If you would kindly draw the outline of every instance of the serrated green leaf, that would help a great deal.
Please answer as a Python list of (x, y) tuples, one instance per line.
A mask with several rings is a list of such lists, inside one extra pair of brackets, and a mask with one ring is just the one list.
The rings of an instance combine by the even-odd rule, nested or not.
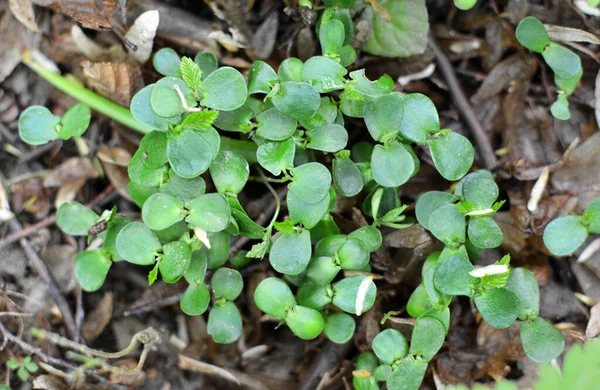
[(188, 57), (182, 57), (180, 65), (180, 70), (181, 76), (184, 81), (188, 86), (188, 87), (194, 91), (196, 91), (200, 89), (202, 78), (202, 72), (198, 64)]

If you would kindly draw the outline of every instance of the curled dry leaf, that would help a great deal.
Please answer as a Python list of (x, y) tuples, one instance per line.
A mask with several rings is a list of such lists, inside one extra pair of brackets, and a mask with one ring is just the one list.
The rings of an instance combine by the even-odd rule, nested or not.
[(85, 339), (88, 343), (92, 343), (102, 332), (111, 320), (113, 309), (113, 296), (111, 292), (106, 292), (98, 304), (91, 313), (88, 314), (82, 327), (82, 333)]
[(85, 28), (97, 30), (105, 30), (111, 28), (109, 17), (114, 13), (117, 8), (117, 0), (96, 1), (92, 0), (34, 0), (35, 4), (66, 14), (77, 21)]
[(21, 61), (22, 50), (26, 47), (33, 48), (39, 37), (34, 32), (27, 29), (23, 24), (19, 23), (15, 17), (9, 12), (5, 12), (0, 21), (0, 82), (4, 81)]
[(593, 306), (590, 312), (591, 315), (587, 325), (585, 334), (587, 339), (590, 340), (594, 338), (600, 334), (600, 303)]
[(600, 45), (600, 39), (595, 35), (583, 30), (579, 29), (546, 24), (545, 26), (551, 41), (574, 42), (582, 42)]
[(101, 162), (106, 174), (114, 187), (119, 193), (122, 196), (129, 200), (131, 200), (127, 190), (127, 186), (129, 182), (129, 178), (127, 172), (127, 166), (131, 158), (131, 154), (123, 148), (119, 147), (103, 147), (98, 151), (97, 155)]
[(134, 94), (143, 87), (143, 82), (142, 73), (139, 66), (125, 64), (107, 63), (109, 62), (92, 63), (84, 60), (81, 64), (83, 68), (83, 73), (89, 86), (100, 94), (124, 106), (128, 107)]
[(78, 250), (70, 245), (57, 245), (47, 248), (42, 254), (42, 258), (47, 264), (59, 287), (63, 293), (69, 293), (77, 286), (77, 282), (73, 268), (73, 262)]
[(99, 177), (98, 171), (93, 166), (89, 159), (75, 157), (67, 160), (59, 166), (43, 180), (44, 187), (59, 187), (55, 202), (55, 207), (57, 208), (64, 203), (74, 200), (77, 193), (83, 186), (87, 179)]
[(35, 15), (33, 10), (33, 6), (30, 0), (9, 0), (9, 6), (11, 11), (17, 20), (18, 20), (25, 26), (29, 29), (35, 32), (39, 32), (40, 30), (38, 25), (35, 20)]

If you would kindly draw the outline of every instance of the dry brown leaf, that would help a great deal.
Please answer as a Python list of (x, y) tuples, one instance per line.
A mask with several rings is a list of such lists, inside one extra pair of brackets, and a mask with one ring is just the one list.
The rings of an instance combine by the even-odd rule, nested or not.
[(102, 147), (98, 152), (97, 156), (101, 161), (106, 174), (113, 185), (120, 195), (131, 201), (127, 188), (129, 181), (127, 170), (127, 166), (131, 158), (131, 154), (121, 147)]
[(593, 44), (600, 45), (600, 39), (593, 34), (583, 30), (574, 28), (546, 24), (544, 25), (552, 41), (573, 42), (584, 42)]
[(113, 296), (111, 292), (106, 292), (94, 310), (88, 314), (82, 327), (82, 332), (83, 336), (87, 342), (92, 343), (102, 332), (111, 320), (113, 311)]
[(77, 281), (74, 273), (73, 262), (75, 257), (78, 252), (77, 249), (69, 245), (57, 245), (47, 248), (42, 254), (42, 258), (48, 265), (48, 267), (55, 278), (59, 287), (63, 293), (70, 293), (77, 285)]
[(33, 10), (33, 6), (30, 0), (9, 0), (10, 9), (14, 16), (18, 20), (25, 26), (29, 29), (35, 32), (39, 32), (40, 30), (38, 25), (35, 20), (35, 15)]
[(594, 338), (600, 334), (600, 303), (598, 303), (594, 306), (593, 306), (590, 313), (591, 315), (587, 325), (585, 334), (587, 339), (590, 340)]
[(81, 179), (94, 178), (98, 177), (98, 172), (93, 166), (89, 159), (76, 157), (74, 157), (67, 160), (57, 167), (55, 170), (45, 177), (43, 183), (45, 187), (59, 187), (70, 181)]
[(15, 17), (9, 12), (5, 12), (0, 21), (0, 82), (4, 81), (21, 61), (22, 50), (26, 47), (35, 47), (35, 42), (39, 39), (39, 35), (27, 29), (23, 24), (19, 23)]
[(70, 386), (65, 382), (59, 378), (49, 375), (40, 375), (35, 378), (33, 382), (33, 388), (41, 390), (65, 390), (70, 389)]
[[(77, 21), (85, 28), (97, 30), (106, 30), (111, 28), (109, 18), (117, 8), (117, 0), (106, 0), (102, 1), (88, 0), (34, 0), (35, 4), (66, 14)], [(100, 4), (100, 9), (96, 6)]]
[(126, 64), (120, 64), (104, 62), (96, 63), (92, 63), (84, 60), (81, 64), (83, 68), (83, 73), (87, 81), (88, 86), (100, 94), (108, 98), (125, 107), (129, 107), (131, 99), (136, 92), (142, 88), (144, 84), (141, 71), (139, 67)]

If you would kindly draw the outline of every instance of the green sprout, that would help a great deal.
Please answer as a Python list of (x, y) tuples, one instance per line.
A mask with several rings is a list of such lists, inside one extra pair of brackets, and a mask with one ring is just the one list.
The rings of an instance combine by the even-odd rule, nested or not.
[(6, 362), (6, 366), (9, 371), (15, 371), (19, 379), (23, 382), (25, 382), (29, 380), (31, 374), (35, 374), (39, 369), (38, 365), (31, 360), (29, 356), (19, 360), (13, 357), (12, 357)]

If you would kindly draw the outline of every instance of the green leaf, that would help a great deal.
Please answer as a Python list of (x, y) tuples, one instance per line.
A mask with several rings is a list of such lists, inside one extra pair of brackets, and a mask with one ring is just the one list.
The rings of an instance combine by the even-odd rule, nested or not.
[(570, 120), (570, 114), (568, 100), (565, 94), (559, 92), (557, 99), (551, 106), (550, 110), (552, 115), (557, 119), (562, 120)]
[(170, 132), (168, 135), (167, 152), (170, 165), (177, 174), (183, 178), (193, 178), (203, 173), (208, 169), (212, 162), (214, 157), (214, 151), (206, 137), (206, 133), (190, 130), (185, 130), (177, 134)]
[(461, 181), (460, 193), (465, 200), (476, 206), (478, 210), (484, 210), (492, 207), (499, 195), (499, 190), (491, 173), (486, 170), (481, 170), (471, 173), (464, 177)]
[(301, 120), (300, 123), (305, 129), (310, 130), (330, 124), (333, 124), (336, 120), (338, 113), (337, 106), (332, 102), (331, 98), (324, 96), (326, 97), (321, 97), (319, 107), (316, 113), (311, 117), (307, 119)]
[(46, 107), (40, 106), (30, 106), (21, 113), (19, 120), (19, 137), (26, 143), (33, 145), (41, 145), (53, 140), (58, 137), (57, 127), (61, 119), (60, 117), (52, 114)]
[(293, 333), (301, 339), (306, 340), (310, 340), (319, 336), (323, 330), (325, 323), (322, 315), (317, 310), (297, 305), (287, 312), (285, 319), (288, 326)]
[(333, 153), (343, 149), (346, 147), (348, 140), (348, 133), (344, 127), (336, 124), (329, 124), (309, 131), (306, 133), (309, 141), (306, 148), (308, 148), (325, 152)]
[(315, 257), (322, 257), (320, 256), (333, 257), (341, 245), (347, 240), (347, 236), (342, 234), (337, 234), (335, 235), (327, 236), (322, 239), (316, 244), (314, 253)]
[(574, 252), (584, 243), (588, 236), (588, 231), (582, 221), (582, 217), (573, 215), (570, 215), (557, 218), (549, 223), (546, 227), (543, 234), (543, 239), (544, 243), (550, 252), (556, 256), (567, 256)]
[(183, 312), (188, 315), (195, 316), (203, 314), (207, 309), (210, 302), (210, 293), (207, 286), (203, 283), (198, 284), (190, 284), (187, 288), (182, 297), (180, 303), (180, 307)]
[(150, 96), (150, 102), (152, 110), (158, 115), (167, 118), (179, 115), (185, 112), (185, 108), (176, 88), (179, 88), (183, 96), (188, 107), (194, 107), (196, 104), (192, 94), (192, 90), (180, 79), (172, 77), (166, 77), (159, 80), (152, 88)]
[(235, 152), (227, 151), (221, 151), (210, 167), (210, 171), (211, 177), (216, 188), (219, 193), (223, 194), (227, 193), (236, 194), (240, 193), (244, 187), (249, 177), (249, 164), (244, 158)]
[(318, 34), (322, 53), (326, 55), (337, 55), (344, 44), (345, 36), (345, 28), (341, 21), (334, 19), (330, 19), (329, 21), (321, 24)]
[(369, 252), (363, 243), (359, 240), (355, 238), (348, 238), (348, 240), (341, 245), (336, 252), (336, 256), (342, 269), (347, 270), (360, 270), (369, 264), (370, 256)]
[(348, 71), (344, 67), (337, 62), (329, 58), (321, 56), (314, 56), (307, 60), (304, 64), (302, 71), (302, 81), (306, 82), (316, 88), (319, 93), (326, 93), (344, 88), (344, 77)]
[(245, 102), (247, 98), (248, 92), (244, 77), (236, 69), (229, 67), (223, 67), (216, 70), (204, 79), (200, 88), (203, 94), (201, 102), (202, 106), (224, 111), (230, 111), (241, 107)]
[(194, 58), (194, 62), (200, 66), (202, 79), (204, 79), (215, 71), (218, 67), (218, 61), (214, 54), (208, 51), (204, 51), (196, 54)]
[(308, 266), (306, 276), (308, 280), (312, 281), (316, 284), (321, 286), (325, 286), (331, 283), (335, 278), (341, 269), (341, 267), (334, 262), (333, 257), (324, 257), (314, 257), (310, 262)]
[(24, 382), (28, 381), (29, 377), (29, 374), (25, 368), (26, 367), (21, 366), (17, 371), (17, 375), (22, 382)]
[(75, 236), (87, 236), (89, 230), (100, 218), (97, 214), (80, 203), (74, 202), (70, 202), (66, 203), (63, 203), (59, 208), (56, 215), (56, 222), (59, 228), (66, 233)]
[(344, 313), (334, 313), (327, 316), (325, 321), (324, 332), (327, 337), (333, 342), (337, 344), (344, 344), (350, 340), (351, 340), (354, 334), (356, 326), (354, 318), (348, 314)]
[(132, 222), (125, 226), (118, 234), (116, 240), (117, 251), (122, 258), (131, 263), (141, 265), (150, 265), (154, 264), (157, 251), (161, 250), (162, 246), (156, 234), (149, 229), (146, 225), (140, 222)]
[[(463, 10), (469, 10), (473, 8), (477, 2), (477, 0), (454, 0), (454, 4), (458, 9)], [(500, 389), (495, 389), (498, 390)]]
[(257, 135), (268, 140), (281, 141), (290, 138), (296, 130), (297, 125), (297, 121), (285, 115), (276, 108), (273, 107), (257, 115), (256, 118), (258, 125), (256, 132)]
[(427, 368), (427, 362), (422, 359), (416, 359), (409, 355), (408, 357), (404, 358), (391, 374), (386, 383), (388, 390), (417, 390), (419, 389), (425, 375)]
[(389, 95), (392, 91), (394, 86), (394, 82), (390, 76), (385, 75), (374, 81), (370, 81), (365, 75), (365, 69), (360, 69), (350, 72), (349, 76), (353, 80), (348, 81), (345, 88), (345, 93), (348, 99), (353, 100), (368, 100), (380, 97), (385, 95)]
[(330, 198), (329, 194), (319, 202), (315, 204), (311, 204), (304, 202), (293, 193), (289, 191), (287, 192), (286, 199), (290, 220), (295, 224), (301, 223), (306, 229), (312, 229), (328, 213)]
[(209, 241), (211, 244), (211, 248), (209, 249), (207, 254), (208, 268), (213, 269), (219, 268), (227, 261), (230, 247), (229, 235), (225, 231), (214, 233), (209, 233), (208, 236)]
[(189, 245), (181, 241), (174, 241), (163, 246), (163, 257), (159, 264), (159, 269), (163, 280), (168, 283), (176, 283), (184, 274), (191, 262), (191, 249)]
[[(373, 305), (375, 301), (377, 290), (375, 285), (371, 278), (368, 278), (362, 275), (347, 277), (337, 282), (333, 283), (332, 287), (334, 294), (332, 303), (339, 308), (349, 313), (359, 315), (369, 310)], [(357, 300), (361, 300), (364, 302), (358, 313), (356, 309)], [(361, 290), (362, 298), (359, 294), (359, 288)], [(364, 281), (365, 285), (361, 288)], [(363, 287), (366, 285), (366, 289)]]
[(204, 283), (204, 279), (206, 274), (207, 268), (207, 252), (204, 250), (197, 250), (192, 252), (190, 264), (183, 275), (186, 281), (190, 284), (198, 285)]
[(413, 142), (421, 144), (425, 144), (429, 133), (440, 131), (440, 126), (438, 114), (435, 106), (429, 97), (419, 93), (411, 93), (401, 98), (404, 115), (399, 128), (401, 136)]
[(196, 91), (200, 89), (202, 78), (202, 72), (198, 64), (188, 57), (182, 57), (180, 65), (180, 69), (181, 77), (190, 89)]
[(269, 260), (273, 268), (278, 272), (289, 275), (297, 275), (303, 272), (307, 267), (311, 257), (311, 250), (310, 233), (307, 229), (299, 233), (295, 232), (289, 233), (282, 233), (280, 237), (274, 242), (269, 255)]
[(141, 161), (148, 169), (153, 170), (158, 169), (165, 165), (168, 162), (166, 150), (167, 146), (167, 137), (166, 133), (159, 131), (151, 131), (144, 136), (141, 141), (139, 147), (138, 152), (141, 153)]
[(241, 294), (243, 287), (243, 280), (241, 275), (238, 271), (228, 268), (219, 268), (213, 275), (211, 282), (211, 284), (215, 297), (223, 297), (230, 301), (234, 301)]
[(173, 49), (169, 48), (164, 48), (155, 53), (153, 60), (153, 65), (157, 72), (165, 76), (180, 77), (181, 74), (180, 69), (180, 57)]
[(231, 213), (229, 203), (222, 195), (216, 194), (205, 194), (186, 203), (186, 207), (189, 213), (186, 219), (187, 222), (202, 229), (207, 232), (218, 232), (223, 230), (228, 226)]
[(441, 176), (450, 181), (458, 180), (466, 174), (472, 165), (474, 158), (474, 149), (468, 139), (461, 135), (450, 131), (446, 133), (443, 130), (436, 138), (426, 141), (429, 146), (434, 164)]
[(408, 351), (408, 344), (405, 337), (399, 331), (390, 328), (384, 330), (377, 335), (375, 337), (372, 342), (372, 347), (379, 360), (386, 364), (391, 364), (407, 355)]
[(388, 94), (372, 100), (367, 103), (364, 108), (364, 117), (365, 123), (373, 139), (377, 141), (381, 141), (390, 138), (399, 131), (403, 120), (404, 112), (401, 95), (396, 94)]
[(279, 176), (283, 170), (293, 168), (294, 157), (295, 153), (295, 143), (292, 137), (282, 141), (265, 141), (259, 146), (256, 153), (259, 164), (265, 169), (274, 175)]
[(550, 38), (544, 26), (540, 20), (533, 16), (529, 16), (521, 20), (521, 21), (517, 27), (515, 33), (516, 37), (520, 44), (530, 50), (541, 54), (550, 43)]
[(77, 279), (83, 290), (89, 292), (96, 291), (102, 287), (112, 263), (109, 257), (105, 251), (101, 249), (97, 249), (93, 250), (88, 250), (78, 253), (74, 260), (74, 272)]
[(183, 178), (178, 175), (171, 169), (168, 174), (169, 178), (160, 188), (160, 192), (177, 198), (184, 202), (187, 202), (195, 198), (204, 194), (206, 188), (206, 184), (203, 178), (199, 176), (194, 178), (188, 179)]
[(428, 269), (429, 270), (423, 272), (422, 277), (422, 282), (424, 286), (430, 301), (434, 307), (445, 307), (450, 304), (453, 297), (452, 295), (444, 294), (438, 290), (435, 284), (435, 276), (439, 265), (436, 264)]
[(364, 11), (363, 16), (370, 26), (370, 33), (367, 41), (361, 49), (369, 54), (386, 57), (406, 57), (423, 53), (427, 45), (427, 36), (429, 27), (427, 11), (424, 0), (385, 0), (380, 2), (391, 19), (390, 23), (384, 19), (371, 6), (367, 6)]
[(519, 301), (515, 293), (505, 288), (496, 288), (485, 291), (474, 297), (474, 301), (483, 319), (494, 328), (502, 329), (510, 326), (516, 320)]
[(425, 229), (430, 230), (429, 225), (429, 220), (432, 213), (440, 207), (446, 205), (450, 204), (456, 200), (455, 196), (446, 192), (436, 191), (430, 191), (418, 196), (416, 204), (416, 216), (417, 220)]
[(470, 273), (474, 268), (472, 264), (466, 258), (459, 256), (452, 256), (438, 265), (434, 277), (434, 282), (435, 286), (440, 292), (451, 295), (461, 295), (468, 296), (472, 295), (472, 290), (478, 279), (470, 275)]
[(348, 197), (352, 197), (358, 194), (362, 191), (364, 185), (362, 173), (353, 161), (349, 158), (342, 158), (338, 157), (333, 160), (333, 165), (332, 169), (333, 177), (333, 181), (338, 192), (342, 195)]
[(583, 213), (582, 218), (583, 223), (587, 226), (587, 228), (590, 233), (600, 234), (600, 198), (598, 198), (591, 203), (590, 203)]
[(151, 230), (163, 230), (182, 220), (185, 216), (184, 203), (180, 200), (170, 195), (163, 193), (155, 193), (147, 199), (142, 208), (142, 220)]
[(503, 241), (503, 233), (495, 221), (492, 216), (471, 216), (469, 220), (468, 229), (468, 236), (471, 243), (475, 246), (482, 249), (499, 247)]
[(555, 74), (564, 79), (573, 77), (581, 71), (582, 66), (580, 57), (569, 49), (553, 42), (550, 42), (543, 50), (542, 55), (545, 61)]
[(287, 311), (296, 306), (296, 301), (289, 287), (282, 279), (271, 277), (262, 281), (256, 288), (254, 294), (254, 300), (258, 308), (265, 313), (274, 317), (281, 319), (285, 318)]
[(113, 217), (113, 219), (108, 223), (103, 244), (102, 249), (109, 254), (110, 258), (114, 261), (119, 261), (124, 259), (120, 256), (116, 247), (116, 238), (120, 232), (130, 221), (116, 217)]
[(350, 233), (348, 236), (349, 239), (356, 239), (361, 241), (365, 247), (368, 252), (375, 252), (381, 246), (382, 242), (382, 236), (380, 230), (372, 226), (364, 226)]
[(448, 246), (456, 246), (461, 243), (465, 243), (466, 237), (465, 231), (466, 229), (466, 221), (464, 216), (460, 212), (454, 204), (446, 204), (435, 209), (431, 214), (428, 220), (429, 229), (434, 236)]
[(331, 185), (331, 175), (329, 171), (323, 164), (312, 162), (294, 168), (291, 171), (293, 175), (293, 180), (288, 189), (302, 201), (310, 204), (314, 204), (318, 203), (326, 197), (329, 193), (329, 189)]
[(426, 317), (433, 318), (440, 322), (443, 326), (447, 335), (450, 325), (450, 308), (446, 307), (442, 309), (436, 309), (434, 308), (424, 313), (423, 313), (422, 317)]
[(203, 111), (190, 113), (190, 114), (186, 116), (181, 125), (182, 131), (189, 130), (195, 130), (203, 132), (209, 130), (213, 124), (218, 119), (219, 115), (219, 111), (209, 110), (205, 110)]
[(149, 187), (159, 187), (165, 177), (168, 168), (166, 165), (156, 169), (151, 169), (145, 166), (143, 160), (143, 151), (138, 150), (131, 159), (128, 166), (128, 174), (131, 180), (140, 186)]
[(213, 340), (217, 343), (222, 344), (229, 344), (238, 340), (242, 334), (243, 326), (242, 318), (238, 308), (233, 302), (226, 302), (221, 304), (217, 304), (213, 306), (209, 314), (207, 325), (207, 333), (212, 336)]
[(373, 178), (379, 184), (384, 187), (397, 187), (407, 182), (413, 174), (416, 167), (412, 156), (405, 146), (397, 142), (393, 142), (386, 145), (375, 145), (371, 159), (371, 163)]
[(262, 93), (267, 95), (271, 90), (272, 86), (278, 82), (279, 78), (277, 74), (272, 67), (263, 61), (258, 60), (253, 62), (248, 74), (248, 94)]
[(155, 130), (164, 131), (168, 130), (169, 124), (177, 124), (181, 122), (181, 115), (177, 115), (168, 118), (160, 116), (152, 109), (151, 100), (152, 92), (156, 84), (152, 84), (145, 87), (135, 94), (131, 101), (130, 108), (133, 117), (138, 121)]
[(529, 358), (535, 362), (540, 364), (549, 362), (558, 357), (563, 351), (565, 342), (563, 336), (560, 331), (551, 324), (539, 317), (520, 323), (520, 335), (524, 351)]
[(333, 301), (330, 293), (330, 286), (326, 285), (320, 285), (310, 280), (304, 280), (297, 290), (296, 297), (298, 304), (317, 310), (320, 310)]
[(554, 80), (556, 85), (568, 96), (572, 94), (577, 87), (582, 77), (583, 73), (583, 68), (581, 68), (579, 72), (578, 72), (573, 76), (569, 78), (563, 78), (555, 74)]
[(275, 95), (271, 96), (271, 101), (276, 108), (285, 115), (293, 119), (300, 120), (311, 118), (318, 110), (320, 103), (320, 95), (316, 88), (307, 83), (303, 82), (288, 81), (281, 83), (279, 91)]
[(439, 320), (429, 317), (421, 317), (416, 320), (412, 333), (410, 348), (410, 354), (417, 355), (428, 361), (432, 359), (442, 346), (447, 331)]
[(58, 138), (66, 140), (72, 137), (77, 138), (82, 136), (89, 126), (91, 118), (91, 113), (90, 108), (88, 105), (80, 103), (75, 105), (66, 111), (61, 121), (61, 126), (58, 132)]
[(302, 81), (302, 69), (304, 65), (302, 61), (297, 58), (292, 57), (286, 59), (282, 61), (278, 69), (278, 75), (282, 84), (288, 81), (293, 81), (298, 82)]
[(518, 306), (517, 317), (521, 320), (525, 320), (530, 316), (534, 316), (538, 314), (540, 310), (540, 294), (537, 280), (534, 274), (527, 269), (519, 267), (512, 270), (506, 284), (505, 288), (515, 293), (518, 299)]

